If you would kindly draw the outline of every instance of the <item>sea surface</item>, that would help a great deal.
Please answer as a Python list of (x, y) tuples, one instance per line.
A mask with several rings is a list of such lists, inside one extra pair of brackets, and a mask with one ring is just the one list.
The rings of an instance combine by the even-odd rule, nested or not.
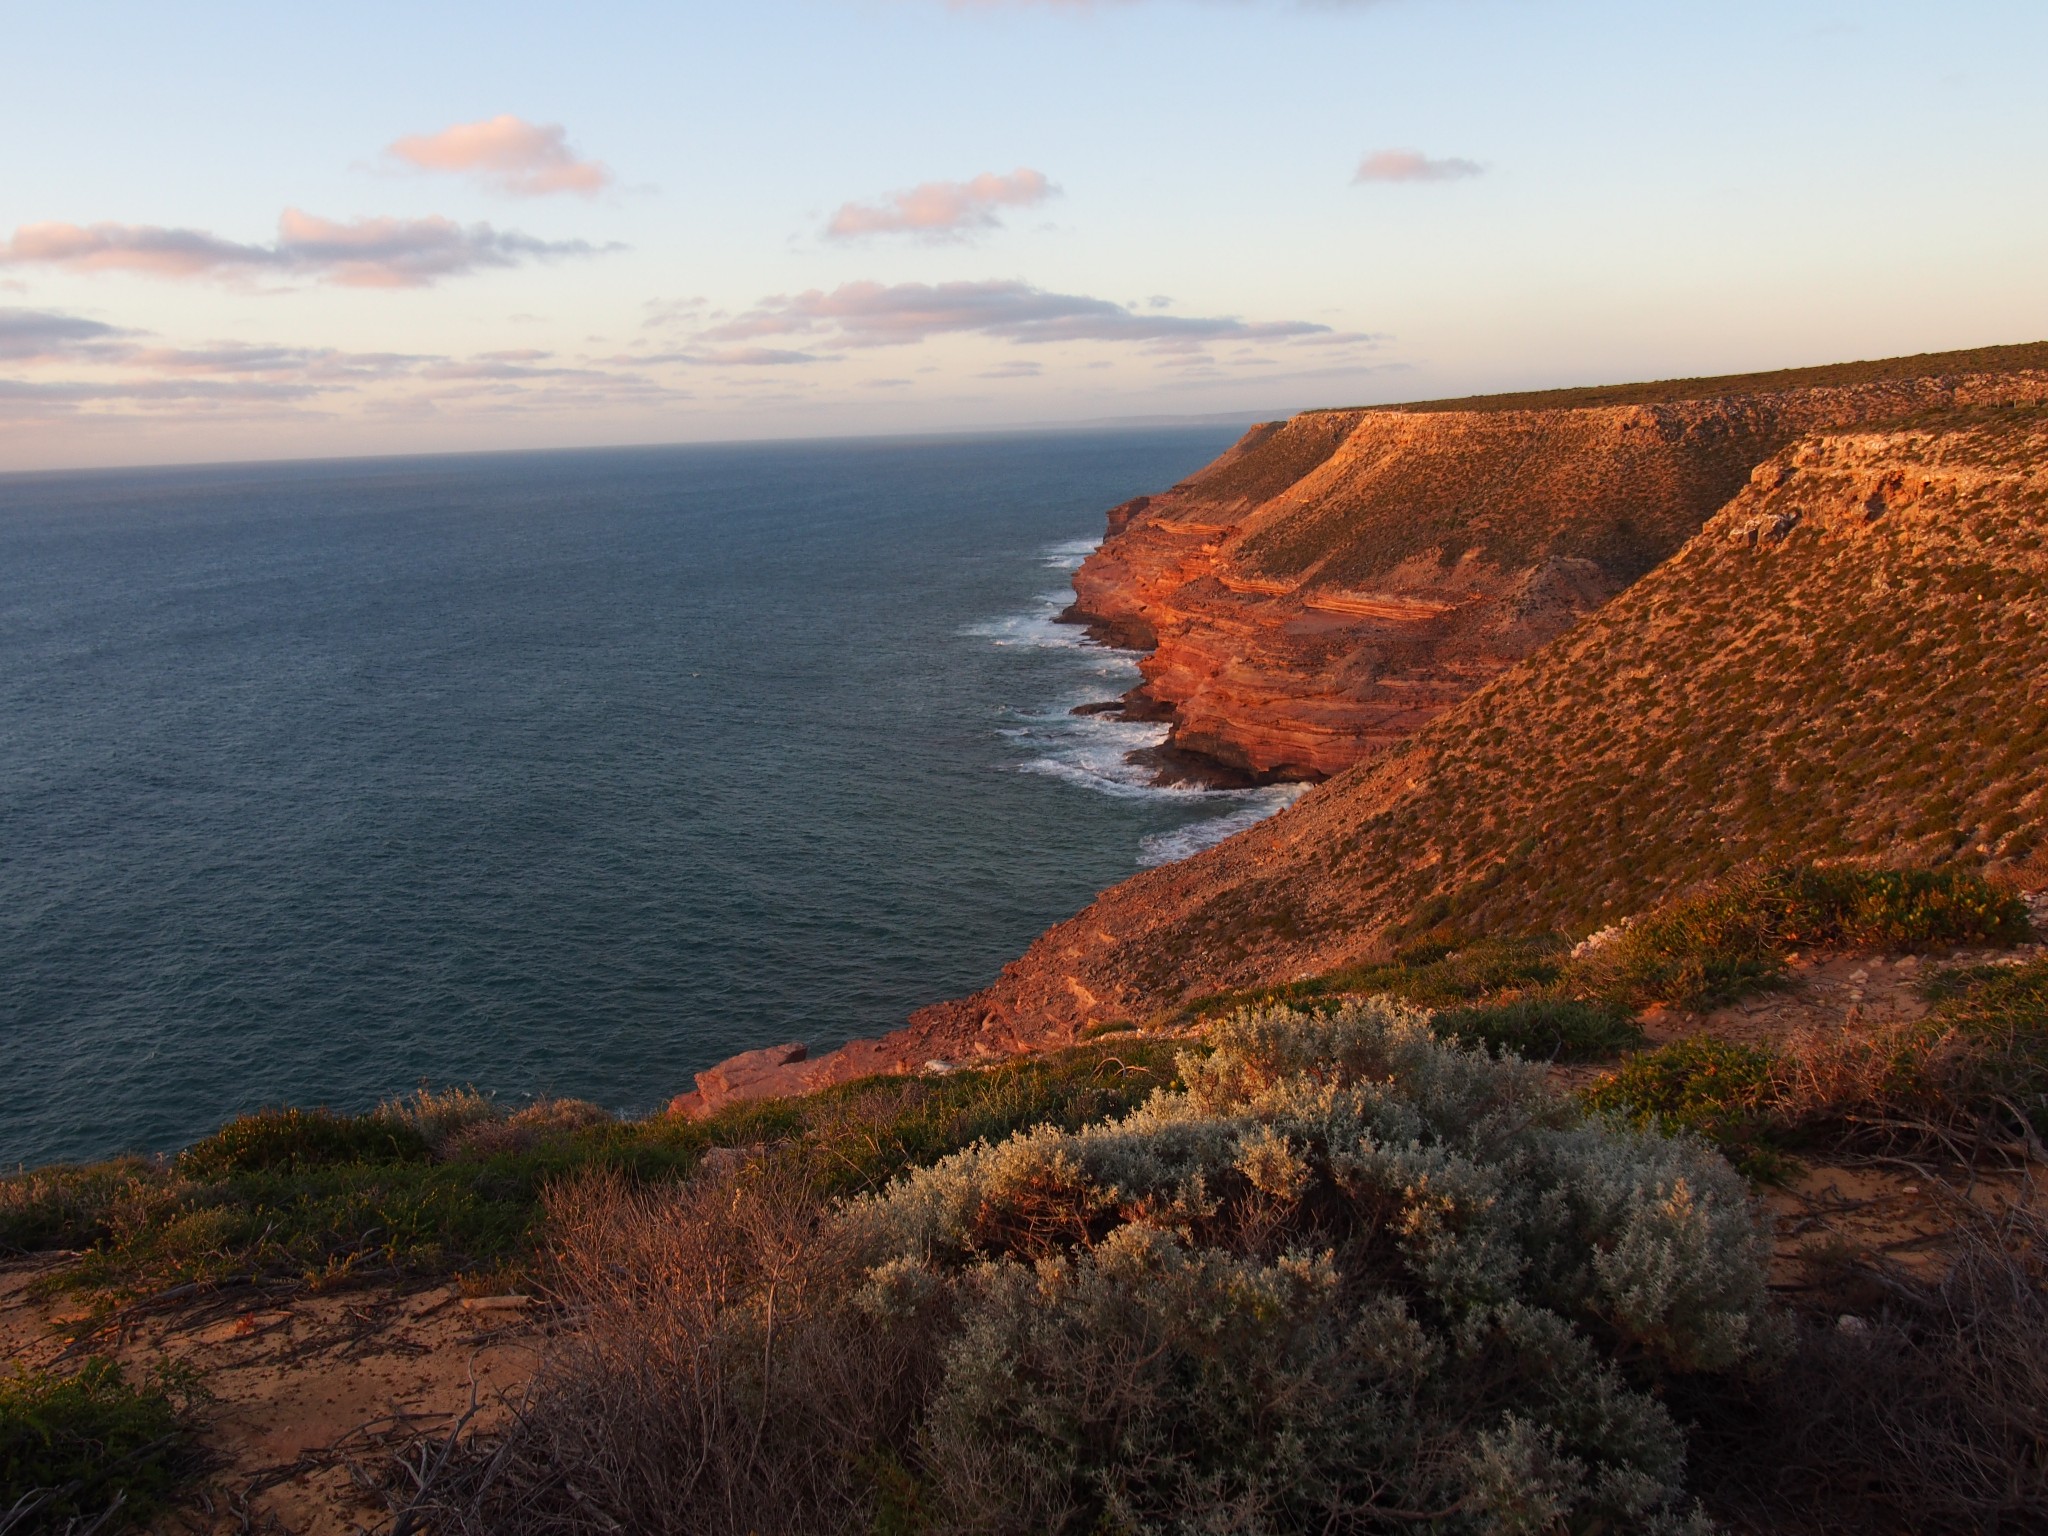
[(1132, 685), (1136, 661), (1052, 622), (1110, 504), (1185, 476), (1227, 446), (1235, 428), (649, 449), (0, 477), (0, 1166), (178, 1148), (241, 1111), (287, 1102), (360, 1110), (419, 1084), (473, 1084), (513, 1103), (541, 1093), (587, 1097), (624, 1114), (651, 1110), (728, 1053), (795, 1038), (817, 1050), (896, 1027), (914, 1007), (975, 989), (1042, 930), (1143, 865), (1184, 856), (1284, 804), (1286, 793), (1152, 789), (1122, 756), (1163, 732), (1067, 712)]

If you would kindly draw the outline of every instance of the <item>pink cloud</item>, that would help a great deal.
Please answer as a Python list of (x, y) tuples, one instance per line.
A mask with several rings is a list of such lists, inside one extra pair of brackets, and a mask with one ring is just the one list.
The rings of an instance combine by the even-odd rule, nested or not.
[(1247, 322), (1234, 317), (1189, 317), (1137, 311), (1109, 300), (1047, 291), (1013, 279), (932, 284), (851, 282), (831, 291), (815, 290), (767, 299), (750, 312), (699, 333), (698, 342), (746, 341), (772, 335), (816, 335), (827, 345), (845, 348), (915, 344), (940, 334), (977, 333), (1018, 343), (1095, 342), (1142, 343), (1159, 350), (1177, 350), (1215, 341), (1279, 341), (1330, 333), (1330, 326), (1306, 321)]
[(1059, 193), (1040, 171), (1021, 167), (1008, 175), (986, 172), (966, 182), (937, 181), (889, 194), (879, 204), (845, 203), (833, 216), (824, 232), (829, 239), (851, 239), (880, 234), (907, 233), (931, 239), (958, 239), (969, 233), (999, 226), (1000, 208), (1033, 206)]
[(836, 357), (823, 356), (806, 351), (755, 346), (696, 348), (648, 354), (623, 354), (605, 360), (610, 362), (644, 366), (666, 365), (764, 367), (776, 367), (840, 361)]
[(202, 231), (105, 223), (83, 226), (59, 222), (45, 222), (20, 226), (0, 252), (0, 264), (60, 266), (87, 272), (123, 271), (175, 278), (217, 276), (233, 270), (251, 271), (275, 264), (275, 252), (218, 239)]
[(472, 174), (501, 191), (523, 196), (575, 193), (591, 197), (612, 184), (612, 172), (601, 162), (579, 158), (568, 146), (564, 126), (531, 124), (516, 116), (507, 113), (481, 122), (454, 125), (434, 134), (405, 136), (388, 146), (385, 153), (420, 170)]
[(198, 230), (100, 223), (85, 226), (53, 222), (21, 226), (0, 248), (0, 266), (44, 265), (90, 272), (123, 272), (164, 278), (242, 281), (261, 276), (302, 277), (346, 287), (392, 288), (423, 287), (448, 277), (540, 259), (595, 254), (600, 250), (583, 241), (551, 242), (481, 224), (464, 227), (444, 218), (403, 219), (384, 217), (337, 221), (289, 208), (280, 217), (277, 242), (267, 245), (237, 243)]
[(30, 362), (88, 360), (110, 353), (119, 355), (125, 351), (124, 340), (136, 333), (101, 322), (57, 312), (0, 307), (0, 360), (19, 363)]
[(1483, 174), (1485, 167), (1472, 160), (1454, 157), (1433, 159), (1415, 150), (1389, 149), (1372, 152), (1362, 160), (1353, 178), (1355, 183), (1394, 182), (1440, 182), (1470, 178)]

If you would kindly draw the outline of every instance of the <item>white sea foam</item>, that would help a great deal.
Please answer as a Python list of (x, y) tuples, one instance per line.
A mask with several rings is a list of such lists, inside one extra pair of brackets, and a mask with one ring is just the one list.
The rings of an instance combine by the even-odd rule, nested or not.
[(1246, 791), (1218, 792), (1240, 798), (1244, 802), (1227, 814), (1144, 837), (1140, 843), (1139, 864), (1149, 867), (1175, 862), (1205, 850), (1289, 806), (1307, 790), (1305, 785), (1291, 784)]
[(1040, 594), (1031, 610), (963, 626), (961, 634), (993, 640), (997, 645), (1102, 652), (1127, 658), (1134, 671), (1136, 653), (1110, 650), (1091, 641), (1082, 626), (1059, 622), (1058, 616), (1073, 599), (1071, 591)]
[[(1071, 713), (1075, 706), (1120, 695), (1139, 682), (1138, 653), (1098, 645), (1080, 627), (1056, 622), (1073, 594), (1060, 591), (1039, 594), (1032, 609), (966, 626), (962, 632), (997, 645), (1066, 652), (1071, 658), (1073, 686), (1034, 710), (1015, 710), (1001, 732), (1019, 751), (1018, 771), (1046, 776), (1115, 798), (1153, 801), (1193, 809), (1214, 807), (1219, 814), (1143, 837), (1136, 862), (1146, 867), (1166, 863), (1200, 852), (1292, 803), (1305, 787), (1293, 785), (1243, 790), (1216, 790), (1154, 783), (1151, 769), (1127, 761), (1129, 753), (1162, 745), (1168, 734), (1164, 724)], [(1056, 544), (1041, 552), (1042, 563), (1051, 568), (1074, 570), (1099, 543), (1083, 538)]]
[(1101, 541), (1095, 537), (1061, 542), (1048, 547), (1042, 554), (1042, 563), (1049, 568), (1065, 570), (1076, 570), (1098, 548)]

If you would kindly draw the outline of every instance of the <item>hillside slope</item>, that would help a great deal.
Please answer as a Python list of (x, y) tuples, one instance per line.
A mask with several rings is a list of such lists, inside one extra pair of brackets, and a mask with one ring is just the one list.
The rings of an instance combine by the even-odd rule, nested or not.
[(2048, 400), (2048, 344), (1759, 376), (1382, 409), (1314, 412), (1255, 428), (1218, 462), (1165, 493), (1112, 511), (1109, 538), (1076, 575), (1073, 617), (1110, 642), (1146, 649), (1143, 685), (1126, 702), (1134, 715), (1172, 720), (1171, 745), (1253, 778), (1322, 778), (1386, 749), (1561, 633), (1681, 546), (1765, 458), (1808, 431), (1897, 421), (1937, 407)]
[(1863, 856), (1889, 860), (2020, 859), (2048, 832), (2048, 411), (2020, 407), (1949, 413), (1897, 431), (1815, 434), (1774, 455), (1678, 554), (1562, 637), (1389, 750), (1312, 792), (1291, 810), (1193, 859), (1134, 877), (1044, 936), (980, 995), (925, 1011), (871, 1059), (1065, 1038), (1093, 1023), (1146, 1017), (1206, 992), (1295, 979), (1383, 951), (1397, 935), (1435, 924), (1459, 933), (1587, 929), (1750, 859)]

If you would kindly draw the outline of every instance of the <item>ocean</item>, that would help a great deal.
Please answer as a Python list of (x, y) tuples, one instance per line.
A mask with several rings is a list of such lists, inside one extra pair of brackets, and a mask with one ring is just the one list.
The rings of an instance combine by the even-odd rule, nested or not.
[(536, 453), (0, 477), (0, 1166), (177, 1149), (236, 1114), (283, 1102), (359, 1111), (420, 1084), (472, 1084), (512, 1104), (543, 1093), (587, 1098), (623, 1114), (651, 1111), (729, 1053), (795, 1038), (818, 1050), (896, 1027), (914, 1007), (975, 989), (1047, 927), (1145, 864), (1184, 856), (1284, 804), (1288, 791), (1159, 790), (1122, 759), (1163, 729), (1068, 713), (1136, 682), (1135, 659), (1052, 622), (1110, 504), (1182, 478), (1229, 444), (1234, 428)]

